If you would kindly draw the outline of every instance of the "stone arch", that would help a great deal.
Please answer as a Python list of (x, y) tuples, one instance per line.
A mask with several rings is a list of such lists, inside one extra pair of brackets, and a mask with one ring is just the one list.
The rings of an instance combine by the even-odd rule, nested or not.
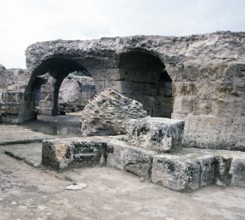
[(147, 51), (142, 50), (138, 49), (140, 50), (135, 50), (124, 53), (121, 54), (119, 58), (119, 64), (118, 66), (122, 85), (121, 88), (123, 94), (136, 100), (142, 103), (144, 107), (147, 111), (149, 115), (156, 117), (164, 117), (171, 118), (171, 114), (173, 110), (172, 80), (165, 68), (164, 64), (159, 58), (159, 57)]
[(30, 80), (26, 89), (24, 95), (21, 105), (19, 117), (19, 123), (35, 118), (36, 113), (35, 112), (35, 99), (37, 98), (37, 94), (40, 89), (41, 85), (45, 84), (44, 80), (39, 76), (50, 75), (48, 79), (51, 86), (50, 91), (50, 95), (47, 101), (47, 110), (46, 114), (53, 115), (58, 115), (59, 111), (58, 108), (58, 104), (59, 90), (62, 83), (65, 78), (72, 72), (77, 71), (81, 71), (87, 73), (85, 74), (91, 76), (85, 67), (78, 61), (67, 58), (59, 57), (53, 57), (45, 60), (38, 66), (32, 71)]

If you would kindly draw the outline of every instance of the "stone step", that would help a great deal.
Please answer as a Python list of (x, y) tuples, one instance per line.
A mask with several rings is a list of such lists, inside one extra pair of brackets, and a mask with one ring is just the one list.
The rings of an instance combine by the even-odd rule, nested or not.
[[(245, 152), (221, 150), (198, 149), (190, 148), (179, 149), (168, 153), (159, 153), (145, 149), (132, 146), (124, 141), (125, 136), (115, 137), (100, 137), (92, 136), (94, 137), (57, 139), (43, 141), (43, 151), (42, 160), (44, 165), (50, 166), (56, 169), (62, 169), (76, 166), (81, 167), (89, 165), (98, 165), (105, 164), (112, 167), (130, 172), (144, 179), (148, 179), (154, 183), (162, 184), (165, 187), (177, 191), (185, 192), (194, 191), (211, 184), (215, 184), (221, 186), (236, 186), (245, 187)], [(79, 157), (74, 155), (81, 155), (89, 155), (89, 157)], [(87, 160), (84, 162), (84, 158)]]

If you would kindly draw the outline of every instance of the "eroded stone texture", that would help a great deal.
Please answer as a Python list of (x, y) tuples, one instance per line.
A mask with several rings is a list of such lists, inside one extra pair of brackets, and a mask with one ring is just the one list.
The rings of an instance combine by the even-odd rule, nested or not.
[(232, 160), (231, 167), (229, 174), (232, 176), (231, 181), (231, 185), (236, 186), (240, 186), (245, 187), (245, 158), (241, 156), (240, 158), (238, 157)]
[(152, 181), (155, 183), (160, 183), (164, 186), (171, 189), (178, 191), (193, 191), (201, 188), (211, 184), (215, 184), (221, 186), (239, 186), (244, 187), (244, 163), (245, 153), (237, 151), (232, 152), (219, 150), (204, 150), (186, 149), (181, 152), (172, 154), (156, 155), (153, 157), (152, 174)]
[(244, 99), (245, 93), (244, 89), (245, 83), (245, 33), (219, 32), (204, 35), (195, 35), (184, 37), (142, 36), (107, 38), (88, 41), (64, 41), (60, 40), (47, 42), (42, 42), (31, 45), (26, 51), (28, 72), (32, 76), (25, 93), (25, 98), (20, 114), (20, 121), (24, 121), (33, 117), (32, 90), (36, 77), (51, 69), (56, 71), (57, 78), (72, 71), (84, 67), (94, 79), (97, 93), (107, 88), (115, 89), (121, 93), (142, 103), (144, 107), (151, 116), (169, 117), (184, 120), (186, 125), (184, 132), (184, 145), (202, 148), (217, 148), (222, 149), (245, 150), (245, 137), (244, 133), (245, 123), (245, 104)]
[(155, 118), (147, 117), (142, 119), (133, 119), (129, 121), (128, 126), (127, 132), (128, 138), (129, 143), (134, 145), (138, 147), (147, 148), (151, 150), (154, 150), (158, 152), (167, 152), (172, 148), (176, 148), (181, 145), (184, 127), (184, 121), (164, 118)]
[(75, 76), (70, 74), (69, 76), (65, 78), (61, 85), (59, 93), (59, 111), (68, 112), (75, 112), (83, 110), (86, 105), (88, 101), (92, 99), (96, 93), (94, 81), (92, 77), (82, 76)]
[(0, 65), (0, 121), (10, 123), (18, 123), (19, 119), (20, 103), (23, 96), (24, 90), (27, 85), (29, 77), (30, 77), (26, 71), (22, 69), (12, 68), (14, 69), (6, 69), (4, 66)]
[(92, 100), (88, 102), (81, 114), (81, 130), (83, 136), (100, 135), (112, 135), (125, 134), (126, 132), (128, 120), (130, 119), (146, 117), (147, 115), (146, 111), (143, 108), (142, 104), (134, 100), (130, 99), (126, 97), (114, 90), (110, 89), (101, 92)]
[(58, 94), (54, 94), (58, 92), (58, 91), (53, 89), (57, 83), (56, 79), (47, 73), (42, 76), (39, 76), (36, 82), (35, 90), (35, 108), (38, 114), (49, 115), (54, 114), (53, 109), (54, 109), (54, 105), (57, 100), (58, 106), (57, 113), (63, 114), (71, 112), (76, 112), (82, 110), (87, 103), (96, 93), (93, 79), (91, 77), (83, 76), (77, 76), (70, 74), (65, 78), (60, 86)]
[(191, 148), (174, 151), (170, 153), (159, 154), (156, 152), (132, 146), (122, 140), (126, 137), (112, 137), (94, 136), (80, 139), (78, 138), (55, 139), (53, 140), (43, 141), (43, 150), (42, 163), (57, 169), (62, 169), (72, 167), (79, 167), (91, 165), (107, 165), (118, 169), (127, 171), (145, 179), (149, 179), (154, 183), (160, 183), (165, 187), (176, 191), (187, 192), (194, 191), (211, 184), (215, 184), (219, 186), (236, 186), (245, 187), (244, 182), (245, 153), (237, 151), (215, 150), (197, 149)]
[(68, 139), (56, 139), (54, 140), (47, 140), (43, 141), (42, 146), (42, 164), (49, 166), (56, 169), (63, 169), (69, 167), (79, 167), (96, 165), (100, 164), (103, 165), (106, 159), (106, 144), (102, 142), (94, 142), (90, 140)]
[(149, 179), (151, 176), (152, 163), (153, 157), (156, 153), (156, 152), (134, 147), (129, 145), (122, 141), (118, 141), (114, 140), (113, 141), (107, 140), (108, 148), (110, 151), (109, 153), (108, 151), (107, 164), (108, 165), (115, 168), (125, 170), (134, 174), (140, 177), (147, 178)]

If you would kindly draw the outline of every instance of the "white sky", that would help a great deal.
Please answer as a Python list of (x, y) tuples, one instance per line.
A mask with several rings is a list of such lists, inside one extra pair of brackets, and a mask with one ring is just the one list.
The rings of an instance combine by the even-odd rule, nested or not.
[(104, 36), (108, 36), (149, 35), (186, 35), (208, 33), (222, 30), (239, 31), (245, 31), (245, 0), (85, 0), (0, 0), (0, 63), (7, 68), (25, 68), (25, 50), (30, 44), (41, 41), (60, 39), (86, 39), (99, 38)]

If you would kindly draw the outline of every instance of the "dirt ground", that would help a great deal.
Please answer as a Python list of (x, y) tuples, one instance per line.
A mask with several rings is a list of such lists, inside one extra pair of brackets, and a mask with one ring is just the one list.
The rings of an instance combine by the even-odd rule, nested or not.
[[(34, 167), (29, 165), (22, 160), (18, 160), (5, 154), (5, 151), (10, 149), (12, 145), (0, 145), (0, 220), (78, 220), (96, 219), (101, 220), (132, 220), (158, 219), (165, 220), (202, 220), (245, 219), (245, 188), (231, 187), (224, 188), (215, 186), (210, 186), (193, 193), (179, 193), (166, 189), (161, 186), (145, 181), (129, 173), (106, 167), (85, 168), (60, 172), (53, 171), (43, 167)], [(15, 140), (26, 137), (38, 138), (43, 137), (41, 133), (34, 132), (25, 128), (0, 125), (0, 136), (5, 142)], [(86, 183), (87, 187), (76, 191), (66, 190), (68, 185)], [(25, 148), (28, 144), (21, 144), (18, 149), (21, 154), (21, 147)], [(28, 156), (35, 155), (33, 146), (33, 153), (30, 147)], [(37, 147), (38, 143), (35, 143), (36, 152), (41, 152)]]
[[(23, 162), (15, 159), (4, 154), (4, 150), (8, 146), (0, 147), (0, 183), (1, 187), (0, 202), (0, 220), (25, 220), (34, 219), (38, 220), (51, 219), (65, 219), (69, 220), (82, 219), (112, 219), (110, 220), (123, 219), (141, 220), (148, 219), (164, 219), (168, 220), (189, 219), (195, 219), (199, 220), (204, 219), (245, 219), (245, 189), (241, 188), (224, 188), (212, 186), (193, 193), (187, 194), (175, 192), (154, 184), (143, 181), (137, 177), (128, 173), (105, 167), (86, 168), (67, 171), (60, 173), (42, 168), (35, 168)], [(66, 190), (66, 187), (74, 183), (84, 183), (89, 186), (81, 190), (74, 191)]]

